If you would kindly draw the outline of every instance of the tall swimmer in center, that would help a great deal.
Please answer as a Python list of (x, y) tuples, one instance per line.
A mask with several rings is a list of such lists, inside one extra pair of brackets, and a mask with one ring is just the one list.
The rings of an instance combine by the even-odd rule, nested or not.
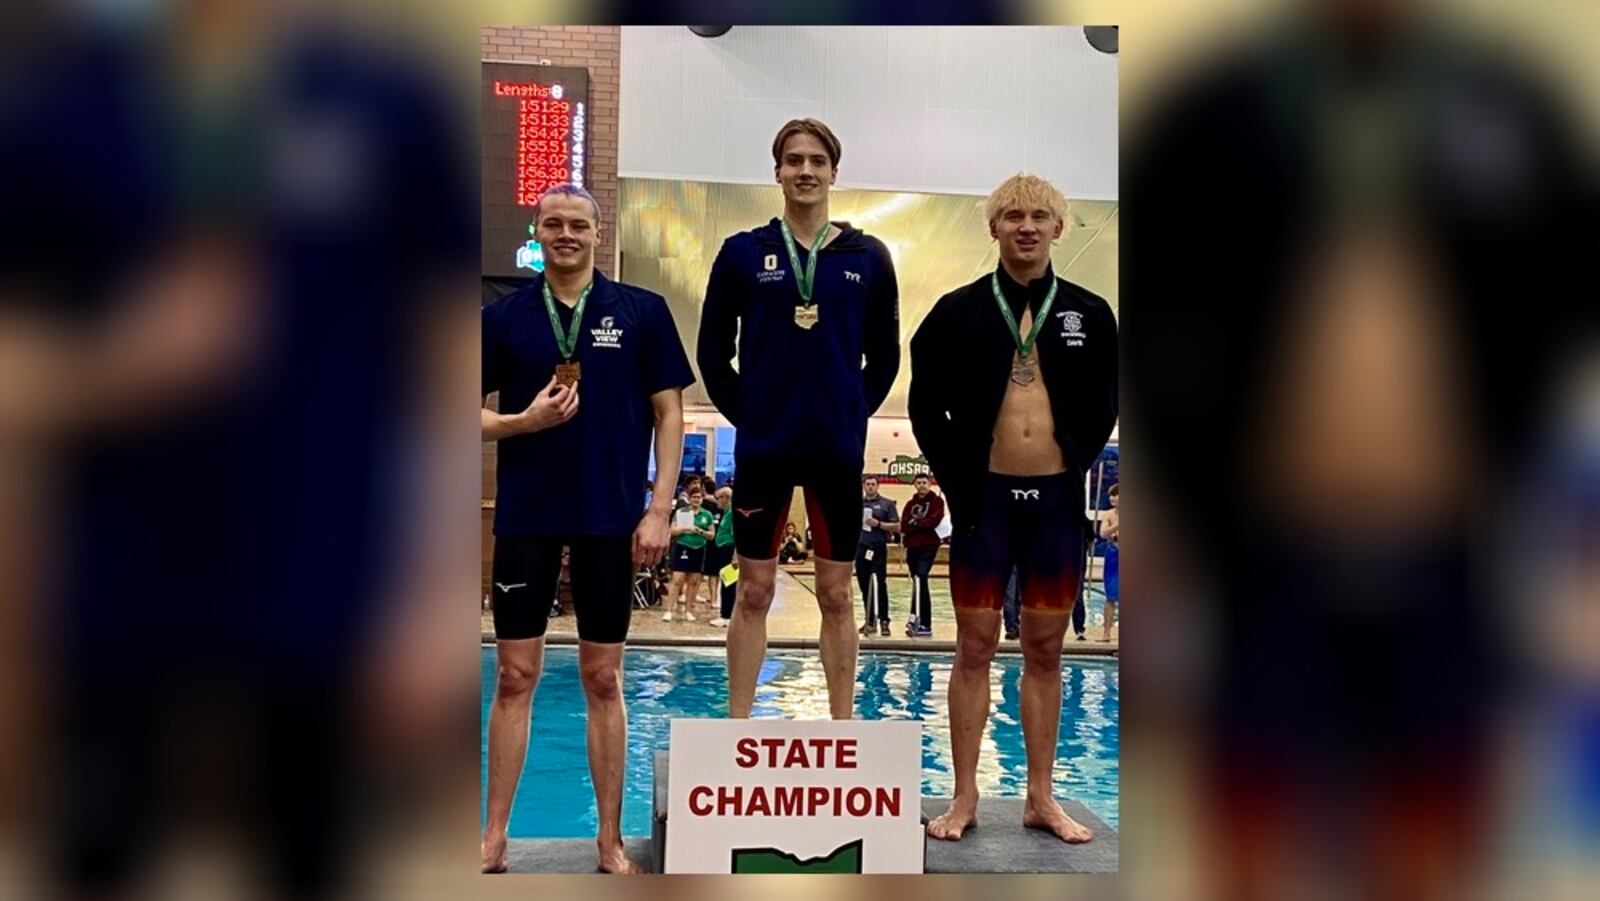
[[(857, 648), (850, 580), (862, 518), (860, 489), (868, 418), (886, 399), (899, 367), (898, 283), (886, 245), (847, 223), (829, 220), (829, 191), (836, 179), (842, 146), (829, 128), (815, 119), (795, 119), (782, 126), (773, 143), (774, 174), (784, 196), (783, 216), (726, 240), (712, 267), (701, 320), (696, 356), (709, 396), (738, 429), (734, 538), (740, 576), (727, 642), (730, 716), (749, 717), (766, 646), (766, 618), (774, 595), (778, 552), (796, 485), (803, 487), (814, 543), (817, 595), (822, 615), (820, 647), (832, 717), (851, 717)], [(806, 381), (797, 387), (795, 373), (806, 373)]]

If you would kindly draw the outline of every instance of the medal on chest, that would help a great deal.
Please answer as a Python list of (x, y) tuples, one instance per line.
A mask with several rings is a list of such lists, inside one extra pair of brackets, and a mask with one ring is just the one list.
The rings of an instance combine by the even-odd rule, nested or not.
[(1033, 319), (1028, 334), (1024, 336), (1002, 292), (997, 271), (991, 277), (991, 286), (993, 295), (1015, 344), (1017, 353), (1013, 361), (1011, 371), (1011, 381), (1020, 386), (1026, 387), (1032, 385), (1038, 377), (1037, 361), (1032, 353), (1041, 328), (1049, 313), (1057, 293), (1058, 283), (1053, 280), (1037, 314)]
[(578, 340), (583, 314), (588, 296), (593, 287), (593, 281), (583, 289), (575, 306), (570, 329), (563, 329), (555, 306), (556, 302), (547, 281), (542, 286), (542, 292), (558, 348), (564, 361), (556, 365), (554, 375), (558, 384), (569, 387), (575, 385), (581, 377), (581, 364), (572, 359)]
[(780, 228), (802, 302), (795, 307), (794, 321), (802, 330), (810, 330), (819, 320), (817, 306), (813, 300), (813, 293), (818, 254), (829, 231), (829, 224), (825, 223), (812, 245), (806, 265), (802, 268), (793, 235), (786, 221), (780, 219)]

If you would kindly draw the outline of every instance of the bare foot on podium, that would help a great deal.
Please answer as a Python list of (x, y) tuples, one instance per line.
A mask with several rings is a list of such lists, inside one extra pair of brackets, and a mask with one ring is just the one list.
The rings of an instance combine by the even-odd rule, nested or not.
[(976, 809), (977, 805), (976, 799), (954, 798), (946, 812), (930, 821), (927, 827), (927, 835), (947, 841), (959, 841), (967, 829), (977, 825)]
[(1055, 798), (1046, 798), (1038, 802), (1030, 794), (1025, 806), (1023, 821), (1024, 827), (1052, 832), (1065, 843), (1082, 843), (1090, 841), (1094, 835), (1091, 830), (1083, 826), (1067, 815)]
[(601, 872), (616, 874), (638, 874), (643, 872), (637, 865), (626, 856), (625, 849), (621, 842), (609, 847), (601, 844), (599, 852), (598, 868)]
[(508, 871), (507, 848), (507, 839), (504, 833), (494, 836), (485, 836), (482, 840), (480, 848), (481, 862), (481, 872), (485, 874), (495, 874), (504, 873)]

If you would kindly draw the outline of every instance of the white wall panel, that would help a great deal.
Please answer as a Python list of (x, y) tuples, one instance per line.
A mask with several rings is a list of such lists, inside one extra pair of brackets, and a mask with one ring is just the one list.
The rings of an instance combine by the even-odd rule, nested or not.
[(1022, 169), (1048, 177), (1073, 199), (1117, 199), (1117, 59), (1089, 48), (1079, 27), (736, 27), (722, 37), (704, 40), (681, 26), (622, 28), (619, 164), (620, 176), (772, 184), (770, 139), (786, 119), (810, 115), (828, 122), (845, 145), (839, 180), (842, 187), (984, 195), (1006, 176)]

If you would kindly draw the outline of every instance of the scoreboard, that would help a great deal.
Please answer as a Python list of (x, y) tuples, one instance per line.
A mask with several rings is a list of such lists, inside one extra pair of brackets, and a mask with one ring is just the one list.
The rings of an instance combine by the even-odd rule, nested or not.
[(530, 277), (543, 270), (543, 254), (531, 231), (534, 205), (547, 186), (565, 182), (587, 187), (588, 165), (589, 75), (587, 69), (519, 63), (483, 62), (481, 108), (481, 275), (493, 277)]

